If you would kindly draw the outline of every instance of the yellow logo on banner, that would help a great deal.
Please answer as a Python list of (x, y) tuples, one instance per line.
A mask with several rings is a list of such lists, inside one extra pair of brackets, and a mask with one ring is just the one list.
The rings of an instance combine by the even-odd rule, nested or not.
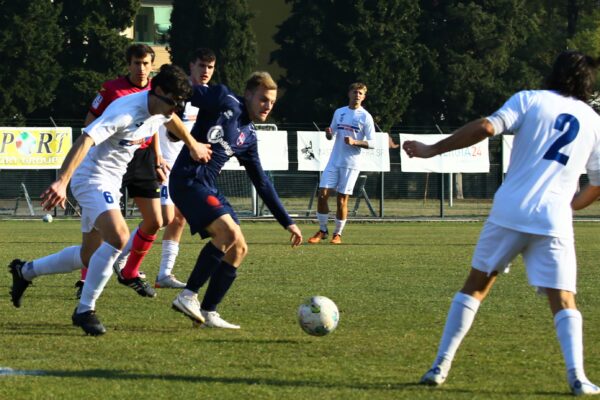
[(72, 145), (72, 131), (70, 127), (41, 128), (37, 127), (0, 127), (0, 169), (59, 169), (65, 157)]

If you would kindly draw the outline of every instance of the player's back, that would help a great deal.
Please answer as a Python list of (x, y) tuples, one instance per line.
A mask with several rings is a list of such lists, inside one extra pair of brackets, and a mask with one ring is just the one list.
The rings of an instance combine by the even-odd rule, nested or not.
[(496, 194), (490, 220), (503, 226), (521, 231), (546, 235), (572, 237), (572, 214), (570, 203), (577, 187), (579, 175), (584, 172), (590, 156), (600, 153), (600, 118), (587, 104), (572, 97), (567, 97), (551, 91), (522, 91), (511, 97), (504, 106), (493, 115), (502, 118), (506, 127), (515, 134), (508, 172), (505, 181)]

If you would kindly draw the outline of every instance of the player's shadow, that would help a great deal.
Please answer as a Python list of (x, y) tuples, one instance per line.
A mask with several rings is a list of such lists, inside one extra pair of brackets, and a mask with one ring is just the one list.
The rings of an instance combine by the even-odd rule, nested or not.
[(503, 398), (509, 395), (513, 396), (534, 395), (552, 398), (567, 396), (571, 397), (568, 392), (542, 391), (529, 392), (517, 391), (495, 391), (479, 388), (467, 389), (446, 387), (438, 389), (423, 386), (413, 381), (409, 382), (373, 383), (366, 383), (348, 384), (341, 382), (321, 382), (313, 380), (291, 380), (254, 377), (220, 377), (200, 375), (156, 374), (133, 373), (121, 370), (99, 369), (76, 371), (54, 370), (19, 371), (15, 370), (9, 375), (31, 375), (67, 378), (92, 378), (112, 380), (153, 380), (198, 383), (209, 383), (259, 385), (263, 385), (279, 387), (311, 387), (323, 389), (338, 389), (371, 390), (391, 392), (400, 391), (435, 391), (439, 394), (445, 393), (449, 395), (453, 393), (470, 395), (485, 398)]

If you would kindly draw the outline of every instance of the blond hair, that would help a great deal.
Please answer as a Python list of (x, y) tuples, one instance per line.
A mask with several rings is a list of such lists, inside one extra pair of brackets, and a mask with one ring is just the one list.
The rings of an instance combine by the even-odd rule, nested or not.
[(268, 90), (277, 90), (277, 85), (269, 73), (264, 71), (254, 71), (250, 76), (247, 81), (245, 90), (252, 92), (260, 86)]

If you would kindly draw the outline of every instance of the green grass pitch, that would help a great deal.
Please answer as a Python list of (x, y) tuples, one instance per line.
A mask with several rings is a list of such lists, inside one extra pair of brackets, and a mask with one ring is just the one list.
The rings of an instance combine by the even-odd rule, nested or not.
[[(287, 244), (288, 234), (276, 223), (242, 222), (250, 250), (232, 289), (219, 310), (224, 318), (243, 326), (239, 331), (193, 329), (189, 320), (169, 308), (177, 291), (159, 288), (157, 299), (143, 298), (111, 279), (97, 305), (98, 313), (109, 332), (102, 337), (86, 337), (80, 329), (71, 325), (70, 316), (76, 304), (74, 284), (79, 273), (40, 277), (25, 294), (22, 309), (13, 308), (8, 294), (11, 280), (5, 269), (0, 275), (0, 368), (12, 368), (13, 374), (0, 375), (0, 399), (312, 399), (554, 399), (569, 396), (562, 358), (547, 303), (528, 286), (520, 257), (508, 275), (502, 276), (480, 310), (472, 329), (458, 353), (447, 383), (439, 389), (415, 385), (433, 360), (451, 298), (465, 279), (481, 223), (436, 222), (420, 223), (351, 223), (347, 225), (342, 246), (320, 244), (291, 249)], [(575, 224), (579, 268), (578, 303), (584, 317), (585, 368), (592, 381), (600, 382), (600, 225), (582, 222)], [(14, 257), (33, 259), (80, 242), (79, 221), (4, 221), (0, 221), (0, 264), (7, 265)], [(304, 298), (316, 294), (333, 298), (340, 310), (340, 325), (332, 334), (321, 338), (305, 335), (296, 322), (296, 309)], [(201, 247), (199, 239), (185, 234), (174, 273), (185, 281)], [(149, 254), (142, 268), (152, 283), (159, 268), (160, 239)], [(315, 224), (300, 224), (306, 239), (317, 229)]]

